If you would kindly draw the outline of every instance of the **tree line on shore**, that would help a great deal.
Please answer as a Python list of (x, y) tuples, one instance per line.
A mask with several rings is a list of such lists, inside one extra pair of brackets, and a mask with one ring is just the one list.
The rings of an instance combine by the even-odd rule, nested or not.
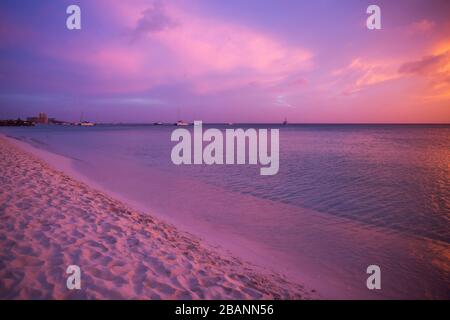
[(15, 120), (11, 119), (7, 120), (0, 120), (0, 126), (33, 126), (35, 125), (33, 122), (25, 120), (19, 118)]

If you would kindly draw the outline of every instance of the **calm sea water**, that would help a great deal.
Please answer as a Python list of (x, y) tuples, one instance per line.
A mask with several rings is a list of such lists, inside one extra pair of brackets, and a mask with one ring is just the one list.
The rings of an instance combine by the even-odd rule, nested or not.
[[(124, 197), (198, 235), (258, 265), (281, 272), (316, 289), (326, 297), (357, 298), (450, 298), (450, 126), (404, 125), (288, 125), (280, 128), (280, 170), (276, 176), (260, 176), (258, 166), (243, 165), (189, 166), (174, 166), (169, 158), (174, 143), (169, 140), (174, 126), (111, 126), (101, 125), (92, 128), (45, 126), (30, 128), (7, 128), (1, 130), (11, 136), (22, 139), (38, 147), (72, 158), (76, 169), (105, 188)], [(382, 271), (382, 291), (371, 291), (366, 288), (366, 267), (373, 264), (379, 265)], [(252, 125), (263, 128), (271, 126)]]

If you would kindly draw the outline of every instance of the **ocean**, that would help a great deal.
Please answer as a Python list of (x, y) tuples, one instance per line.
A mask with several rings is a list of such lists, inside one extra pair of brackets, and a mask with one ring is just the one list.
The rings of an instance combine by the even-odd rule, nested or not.
[[(204, 128), (280, 128), (280, 166), (278, 174), (271, 176), (259, 175), (260, 165), (173, 165), (170, 156), (174, 143), (169, 138), (175, 126), (129, 125), (98, 125), (94, 127), (48, 126), (1, 128), (0, 132), (29, 143), (35, 147), (70, 158), (75, 170), (90, 180), (151, 214), (155, 214), (200, 237), (213, 246), (217, 246), (266, 269), (274, 270), (317, 290), (325, 298), (408, 298), (450, 298), (450, 125), (444, 125), (237, 125), (204, 125)], [(377, 265), (381, 268), (382, 290), (369, 290), (366, 286), (368, 265)]]

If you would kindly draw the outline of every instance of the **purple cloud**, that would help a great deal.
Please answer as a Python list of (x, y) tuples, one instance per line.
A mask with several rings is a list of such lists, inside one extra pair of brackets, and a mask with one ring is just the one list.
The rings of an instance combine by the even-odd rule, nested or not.
[(135, 28), (133, 31), (133, 40), (135, 40), (142, 36), (146, 35), (150, 33), (155, 33), (163, 31), (177, 26), (177, 22), (168, 15), (165, 9), (164, 3), (161, 1), (155, 1), (149, 8), (145, 9), (142, 13), (142, 17), (138, 20)]
[(450, 60), (450, 50), (441, 54), (425, 56), (419, 60), (404, 63), (400, 66), (399, 71), (400, 73), (413, 74), (427, 74), (436, 73), (440, 66), (444, 64)]

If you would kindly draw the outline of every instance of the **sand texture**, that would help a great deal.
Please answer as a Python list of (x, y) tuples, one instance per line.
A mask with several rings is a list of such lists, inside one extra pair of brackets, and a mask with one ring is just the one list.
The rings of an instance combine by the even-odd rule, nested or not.
[[(284, 276), (258, 268), (227, 253), (215, 250), (196, 237), (155, 218), (148, 213), (141, 213), (118, 201), (54, 169), (35, 156), (0, 136), (0, 299), (289, 299), (310, 298), (311, 294), (300, 285), (288, 281)], [(78, 265), (81, 269), (81, 290), (68, 290), (66, 284), (67, 276), (66, 269), (69, 265)]]

